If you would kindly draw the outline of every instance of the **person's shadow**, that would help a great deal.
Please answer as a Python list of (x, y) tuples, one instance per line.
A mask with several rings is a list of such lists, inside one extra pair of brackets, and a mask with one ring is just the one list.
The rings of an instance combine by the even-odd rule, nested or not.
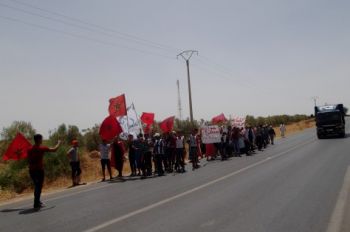
[(6, 209), (0, 210), (1, 213), (7, 213), (18, 212), (18, 214), (23, 215), (31, 214), (36, 213), (38, 213), (55, 208), (55, 206), (50, 206), (52, 207), (44, 207), (40, 209), (28, 208), (22, 208)]

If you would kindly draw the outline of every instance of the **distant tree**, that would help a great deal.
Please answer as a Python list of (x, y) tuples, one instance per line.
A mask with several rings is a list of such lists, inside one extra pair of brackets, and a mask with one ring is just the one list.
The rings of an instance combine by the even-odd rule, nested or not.
[(20, 121), (15, 121), (8, 127), (4, 127), (2, 130), (1, 134), (0, 151), (0, 158), (2, 157), (7, 148), (10, 143), (15, 137), (18, 132), (22, 133), (29, 141), (32, 141), (34, 136), (36, 132), (30, 122)]
[(84, 134), (83, 137), (84, 143), (87, 150), (90, 151), (98, 150), (98, 147), (101, 142), (101, 140), (99, 134), (99, 128), (100, 126), (96, 124), (94, 127), (86, 129)]
[(14, 138), (18, 132), (22, 133), (26, 138), (32, 140), (34, 135), (35, 135), (36, 131), (33, 127), (30, 122), (20, 121), (15, 121), (8, 127), (6, 127), (2, 129), (1, 135), (1, 139), (6, 141), (10, 141), (14, 139)]

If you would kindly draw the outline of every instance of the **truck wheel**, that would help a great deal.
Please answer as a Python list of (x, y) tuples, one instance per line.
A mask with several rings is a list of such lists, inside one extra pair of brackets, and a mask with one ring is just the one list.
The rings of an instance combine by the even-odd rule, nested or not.
[(345, 138), (346, 135), (345, 132), (342, 132), (340, 135), (341, 138)]

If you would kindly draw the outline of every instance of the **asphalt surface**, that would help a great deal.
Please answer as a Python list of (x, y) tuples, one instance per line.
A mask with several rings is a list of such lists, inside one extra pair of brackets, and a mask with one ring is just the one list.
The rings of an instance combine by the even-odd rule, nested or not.
[(121, 182), (98, 183), (71, 189), (61, 192), (44, 196), (43, 200), (47, 206), (37, 213), (31, 209), (32, 199), (0, 206), (0, 231), (153, 231), (185, 231), (290, 232), (312, 232), (327, 231), (327, 227), (342, 187), (345, 173), (350, 163), (350, 138), (317, 140), (314, 129), (309, 129), (302, 133), (278, 140), (274, 146), (270, 146), (264, 151), (250, 157), (233, 158), (227, 161), (202, 161), (202, 167), (193, 172), (188, 164), (186, 174), (169, 174), (164, 177), (157, 177), (144, 180), (137, 179)]

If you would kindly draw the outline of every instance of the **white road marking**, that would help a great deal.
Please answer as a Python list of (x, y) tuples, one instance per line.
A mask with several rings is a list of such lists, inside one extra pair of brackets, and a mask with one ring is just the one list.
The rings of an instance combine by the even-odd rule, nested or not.
[(344, 220), (345, 209), (349, 195), (350, 189), (350, 165), (347, 169), (344, 179), (344, 181), (340, 192), (334, 209), (329, 223), (328, 226), (327, 232), (339, 232), (341, 231), (341, 227)]
[(108, 221), (99, 225), (84, 231), (85, 232), (93, 232), (98, 231), (111, 225), (137, 215), (143, 213), (160, 206), (173, 201), (190, 194), (205, 188), (214, 184), (222, 181), (236, 175), (260, 165), (277, 158), (287, 154), (292, 151), (316, 141), (313, 139), (298, 145), (278, 154), (274, 156), (268, 157), (260, 161), (233, 172), (221, 177), (201, 185), (176, 195), (147, 206), (124, 215)]

